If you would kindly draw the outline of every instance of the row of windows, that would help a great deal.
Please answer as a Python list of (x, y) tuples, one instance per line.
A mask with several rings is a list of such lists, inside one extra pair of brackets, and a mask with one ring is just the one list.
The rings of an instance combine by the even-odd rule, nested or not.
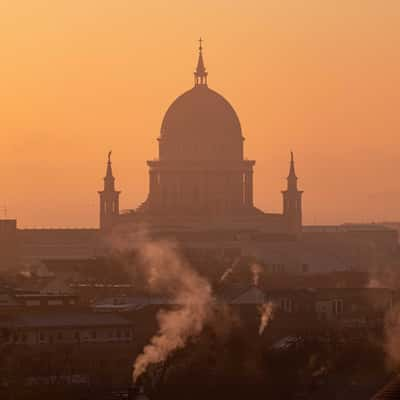
[[(267, 270), (272, 273), (281, 273), (285, 272), (285, 264), (281, 263), (276, 263), (278, 264), (271, 264), (267, 265)], [(301, 264), (300, 269), (302, 273), (308, 273), (310, 269), (309, 266), (309, 264)]]
[[(78, 342), (82, 340), (84, 341), (89, 340), (95, 340), (102, 336), (111, 339), (115, 338), (120, 339), (126, 339), (131, 338), (132, 333), (130, 329), (119, 329), (115, 330), (111, 330), (107, 332), (107, 335), (101, 335), (105, 331), (100, 331), (92, 330), (83, 334), (82, 331), (75, 331), (72, 336), (74, 340)], [(57, 341), (62, 341), (70, 339), (71, 337), (70, 333), (68, 333), (61, 331), (54, 333), (49, 334), (41, 331), (38, 336), (39, 341), (43, 343), (45, 342), (50, 343)], [(28, 333), (14, 333), (11, 338), (12, 342), (17, 343), (27, 343), (28, 339)]]
[(334, 314), (338, 315), (343, 313), (344, 311), (344, 304), (342, 299), (333, 299), (331, 302), (327, 301), (323, 304), (320, 304), (318, 307), (317, 312), (324, 314), (331, 312)]
[[(278, 305), (277, 303), (279, 309), (285, 312), (293, 312), (294, 308), (294, 304), (293, 299), (289, 298), (282, 298), (278, 301)], [(341, 299), (333, 299), (331, 304), (332, 306), (332, 312), (337, 315), (342, 314), (344, 311), (344, 307), (343, 300)], [(327, 306), (320, 306), (317, 310), (317, 312), (321, 312), (324, 313), (328, 311), (326, 307)]]
[(75, 299), (63, 300), (59, 299), (61, 300), (41, 299), (43, 300), (37, 299), (39, 300), (26, 300), (25, 303), (26, 306), (55, 306), (68, 305), (72, 305), (76, 304)]
[(270, 264), (268, 267), (269, 271), (273, 273), (281, 273), (285, 271), (285, 265), (283, 264)]

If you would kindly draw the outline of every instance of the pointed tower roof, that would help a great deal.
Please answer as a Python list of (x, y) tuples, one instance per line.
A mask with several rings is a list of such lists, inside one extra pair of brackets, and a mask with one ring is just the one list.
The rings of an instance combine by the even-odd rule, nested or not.
[(112, 152), (110, 151), (108, 154), (108, 159), (107, 163), (106, 174), (104, 178), (104, 191), (108, 192), (112, 192), (115, 191), (115, 179), (113, 175), (112, 169), (111, 156)]
[(202, 40), (200, 37), (199, 42), (199, 53), (197, 65), (196, 69), (194, 73), (195, 81), (195, 86), (202, 85), (207, 85), (207, 76), (208, 74), (205, 67), (202, 52), (203, 49), (202, 44)]
[(294, 156), (292, 151), (291, 150), (291, 155), (290, 166), (288, 178), (293, 178), (297, 179), (296, 172), (295, 174), (295, 169)]
[(112, 151), (109, 151), (108, 155), (108, 159), (106, 173), (105, 179), (113, 178), (112, 168), (111, 161), (111, 157)]

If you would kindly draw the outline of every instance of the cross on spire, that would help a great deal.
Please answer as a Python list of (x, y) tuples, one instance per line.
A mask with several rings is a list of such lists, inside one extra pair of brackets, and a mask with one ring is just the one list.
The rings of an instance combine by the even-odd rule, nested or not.
[(106, 175), (104, 179), (106, 187), (112, 188), (113, 191), (114, 189), (114, 179), (112, 169), (111, 156), (112, 152), (110, 151), (109, 151), (107, 159), (109, 160), (107, 162)]
[(199, 43), (199, 53), (197, 65), (196, 69), (194, 73), (194, 80), (195, 86), (207, 86), (207, 76), (208, 74), (204, 65), (204, 62), (202, 52), (203, 48), (202, 46), (203, 40), (200, 36)]

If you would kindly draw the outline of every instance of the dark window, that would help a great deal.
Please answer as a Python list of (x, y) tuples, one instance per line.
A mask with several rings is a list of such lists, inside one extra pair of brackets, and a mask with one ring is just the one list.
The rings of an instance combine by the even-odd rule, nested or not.
[(334, 312), (337, 314), (343, 313), (344, 309), (343, 304), (343, 300), (339, 299), (335, 299), (337, 300), (334, 300)]

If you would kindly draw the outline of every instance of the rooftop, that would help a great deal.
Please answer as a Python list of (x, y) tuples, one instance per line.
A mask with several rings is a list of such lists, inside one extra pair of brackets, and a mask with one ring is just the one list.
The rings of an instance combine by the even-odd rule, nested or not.
[(125, 327), (132, 326), (132, 322), (118, 315), (109, 313), (107, 314), (101, 314), (95, 313), (78, 311), (80, 312), (58, 312), (22, 313), (12, 318), (0, 320), (0, 327), (27, 328), (57, 328), (78, 327), (82, 328), (97, 327), (118, 326)]
[(366, 224), (345, 223), (340, 225), (306, 225), (302, 227), (302, 232), (355, 232), (376, 231), (394, 231), (394, 229), (385, 225), (372, 223)]

